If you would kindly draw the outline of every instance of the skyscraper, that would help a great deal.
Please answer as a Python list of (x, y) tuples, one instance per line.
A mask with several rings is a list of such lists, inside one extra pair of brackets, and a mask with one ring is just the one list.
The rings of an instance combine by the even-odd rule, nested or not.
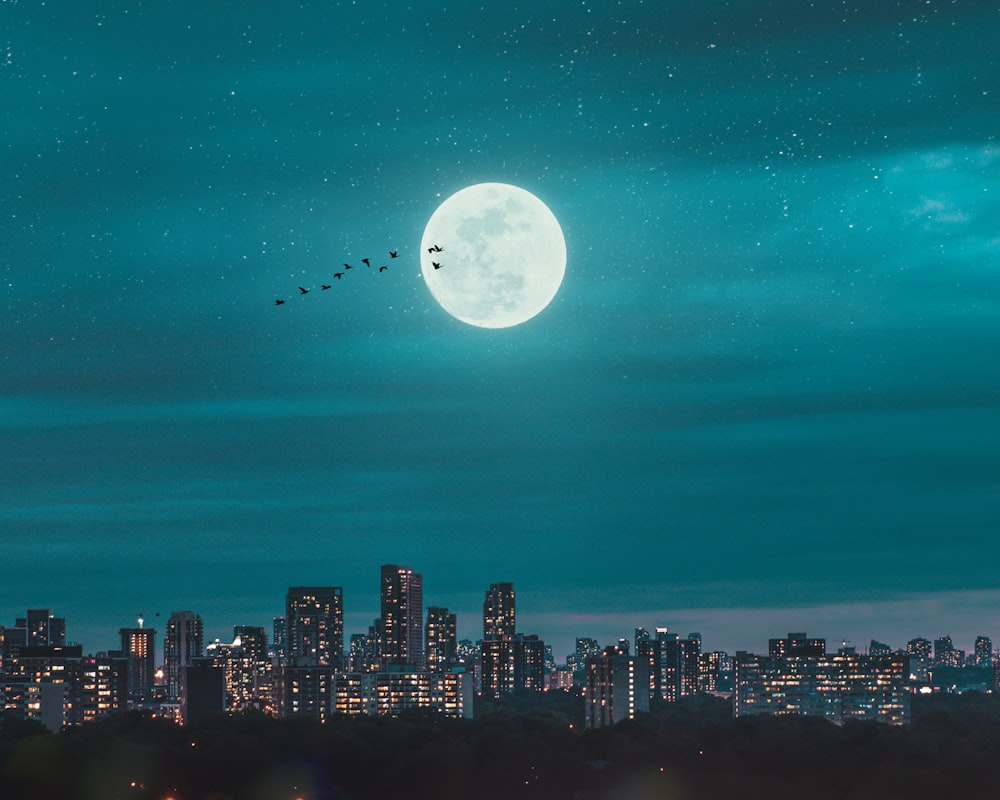
[(122, 653), (127, 662), (127, 677), (128, 699), (134, 702), (139, 702), (150, 699), (153, 691), (156, 664), (155, 657), (155, 642), (156, 630), (143, 628), (143, 618), (139, 616), (137, 628), (121, 628), (120, 632)]
[(316, 666), (340, 668), (342, 664), (343, 650), (343, 615), (342, 588), (331, 586), (298, 586), (289, 588), (286, 597), (285, 631), (287, 664), (291, 666)]
[(483, 640), (493, 640), (512, 639), (515, 634), (515, 594), (512, 582), (493, 583), (486, 592), (483, 609)]
[(167, 695), (170, 700), (177, 701), (182, 699), (185, 668), (191, 665), (194, 658), (200, 657), (203, 652), (203, 622), (200, 616), (190, 611), (176, 611), (171, 613), (167, 623), (167, 628), (164, 644), (164, 663), (167, 681)]
[(426, 646), (427, 668), (432, 672), (447, 669), (455, 662), (457, 642), (456, 615), (449, 612), (447, 608), (433, 606), (428, 608), (427, 614), (426, 637)]
[(423, 631), (422, 576), (408, 567), (389, 564), (381, 566), (381, 616), (382, 624), (381, 657), (384, 665), (409, 665), (419, 669), (424, 669)]
[(516, 634), (515, 594), (512, 582), (492, 583), (485, 594), (483, 609), (483, 640), (481, 646), (481, 690), (484, 695), (495, 698), (505, 693), (523, 689), (544, 691), (545, 659), (545, 643), (535, 635)]

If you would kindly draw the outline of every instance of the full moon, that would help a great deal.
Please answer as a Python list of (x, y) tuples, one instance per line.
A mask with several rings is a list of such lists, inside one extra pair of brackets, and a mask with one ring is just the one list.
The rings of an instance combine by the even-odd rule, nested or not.
[(548, 305), (558, 290), (565, 274), (566, 248), (562, 231), (554, 215), (544, 203), (528, 191), (512, 185), (500, 183), (483, 183), (464, 188), (446, 199), (433, 214), (427, 224), (421, 242), (421, 269), (431, 294), (449, 314), (468, 324), (485, 328), (505, 328), (520, 324), (534, 317)]

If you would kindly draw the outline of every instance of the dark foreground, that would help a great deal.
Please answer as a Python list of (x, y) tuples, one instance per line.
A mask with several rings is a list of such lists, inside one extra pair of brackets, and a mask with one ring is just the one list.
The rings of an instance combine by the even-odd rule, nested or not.
[(482, 709), (473, 722), (431, 718), (342, 720), (326, 725), (259, 717), (219, 718), (192, 730), (133, 714), (53, 736), (33, 726), (9, 721), (0, 732), (0, 798), (10, 799), (235, 800), (359, 800), (388, 798), (598, 800), (665, 800), (703, 798), (789, 798), (873, 800), (982, 796), (1000, 783), (1000, 699), (976, 694), (915, 699), (912, 725), (903, 729), (865, 723), (837, 727), (819, 720), (788, 718), (730, 719), (728, 702), (706, 697), (656, 708), (641, 720), (598, 731), (582, 732), (576, 714), (579, 698), (555, 697)]

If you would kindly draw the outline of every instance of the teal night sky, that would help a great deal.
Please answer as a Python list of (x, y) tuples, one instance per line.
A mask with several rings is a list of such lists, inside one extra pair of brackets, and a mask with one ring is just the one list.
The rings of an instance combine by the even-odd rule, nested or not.
[[(378, 613), (378, 565), (404, 563), (423, 573), (425, 602), (458, 611), (460, 636), (480, 636), (482, 594), (491, 581), (515, 581), (520, 629), (551, 641), (561, 661), (578, 635), (613, 641), (640, 625), (703, 632), (705, 649), (764, 649), (767, 638), (798, 630), (859, 645), (949, 634), (966, 649), (980, 632), (1000, 641), (1000, 65), (1000, 5), (969, 0), (690, 0), (395, 3), (0, 0), (0, 625), (31, 607), (52, 607), (87, 650), (107, 649), (136, 614), (191, 609), (204, 616), (208, 635), (229, 638), (233, 624), (270, 624), (291, 584), (343, 585), (349, 633), (363, 630)], [(482, 180), (516, 184), (538, 195), (561, 221), (568, 249), (566, 280), (552, 304), (535, 319), (507, 331), (475, 329), (448, 316), (427, 292), (417, 260), (423, 226), (445, 196)], [(390, 248), (401, 253), (386, 272), (353, 274), (327, 291), (298, 296), (297, 285), (319, 288), (344, 261), (386, 260)]]

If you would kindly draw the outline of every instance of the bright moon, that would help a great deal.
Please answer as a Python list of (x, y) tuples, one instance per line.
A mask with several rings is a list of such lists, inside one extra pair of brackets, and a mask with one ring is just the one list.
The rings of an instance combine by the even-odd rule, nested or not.
[(545, 308), (556, 294), (564, 276), (566, 263), (566, 245), (558, 221), (546, 205), (531, 193), (516, 186), (500, 183), (484, 183), (467, 187), (450, 196), (437, 209), (428, 222), (421, 241), (421, 265), (424, 278), (433, 296), (446, 311), (463, 322), (485, 328), (506, 328), (525, 322)]

